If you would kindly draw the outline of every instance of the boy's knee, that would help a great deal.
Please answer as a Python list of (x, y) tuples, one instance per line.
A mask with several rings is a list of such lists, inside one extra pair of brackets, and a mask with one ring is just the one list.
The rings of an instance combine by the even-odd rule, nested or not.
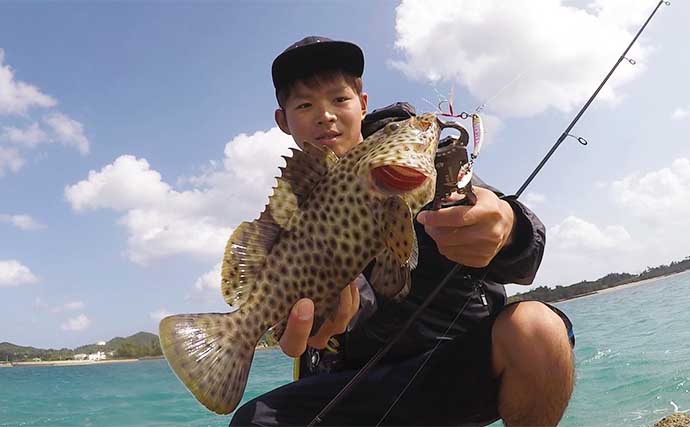
[(530, 364), (543, 359), (549, 359), (556, 356), (569, 357), (561, 353), (571, 352), (567, 328), (560, 316), (543, 303), (532, 301), (526, 301), (508, 307), (497, 318), (492, 331), (492, 343), (495, 365), (500, 373), (508, 363), (516, 364), (527, 360)]

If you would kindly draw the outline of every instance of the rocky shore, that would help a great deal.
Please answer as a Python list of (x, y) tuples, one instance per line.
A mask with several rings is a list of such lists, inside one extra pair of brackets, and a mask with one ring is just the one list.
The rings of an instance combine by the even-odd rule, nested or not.
[(675, 413), (671, 415), (663, 418), (659, 422), (655, 423), (653, 427), (690, 427), (690, 415), (683, 413)]

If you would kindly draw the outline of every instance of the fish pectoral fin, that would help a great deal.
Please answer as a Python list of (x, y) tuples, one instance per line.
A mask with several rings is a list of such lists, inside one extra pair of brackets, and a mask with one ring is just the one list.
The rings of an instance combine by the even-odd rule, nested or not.
[(227, 314), (216, 313), (176, 315), (167, 317), (162, 320), (159, 327), (161, 347), (170, 366), (177, 376), (192, 393), (200, 403), (210, 410), (219, 414), (228, 414), (236, 408), (242, 397), (246, 384), (255, 347), (260, 337), (248, 336), (242, 325), (242, 318), (238, 311)]
[(391, 197), (384, 202), (381, 213), (383, 221), (385, 225), (384, 232), (384, 240), (387, 250), (391, 252), (398, 261), (398, 266), (401, 267), (405, 266), (411, 269), (415, 268), (417, 264), (418, 254), (418, 247), (412, 219), (412, 215), (408, 205), (401, 197)]
[(409, 292), (411, 285), (411, 272), (409, 266), (400, 266), (397, 257), (390, 251), (384, 248), (384, 251), (376, 257), (376, 261), (371, 274), (370, 281), (371, 286), (381, 295), (398, 300), (404, 298)]

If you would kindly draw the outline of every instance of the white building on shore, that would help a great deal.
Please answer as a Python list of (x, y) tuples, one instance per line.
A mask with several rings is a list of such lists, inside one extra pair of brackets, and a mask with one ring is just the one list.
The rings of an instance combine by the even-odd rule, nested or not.
[(105, 360), (107, 358), (105, 353), (101, 351), (94, 353), (88, 355), (88, 360), (93, 361)]

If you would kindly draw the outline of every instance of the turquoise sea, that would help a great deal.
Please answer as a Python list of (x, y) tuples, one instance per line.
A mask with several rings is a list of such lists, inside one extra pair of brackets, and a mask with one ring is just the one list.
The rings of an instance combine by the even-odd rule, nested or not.
[[(577, 382), (574, 394), (561, 426), (648, 426), (674, 410), (685, 411), (690, 409), (690, 271), (682, 274), (608, 292), (572, 300), (557, 305), (573, 319), (576, 335)], [(42, 367), (0, 368), (0, 426), (227, 426), (230, 417), (213, 415), (200, 406), (179, 382), (162, 359), (122, 364), (64, 367)], [(275, 350), (257, 351), (244, 400), (291, 381), (292, 361)]]

